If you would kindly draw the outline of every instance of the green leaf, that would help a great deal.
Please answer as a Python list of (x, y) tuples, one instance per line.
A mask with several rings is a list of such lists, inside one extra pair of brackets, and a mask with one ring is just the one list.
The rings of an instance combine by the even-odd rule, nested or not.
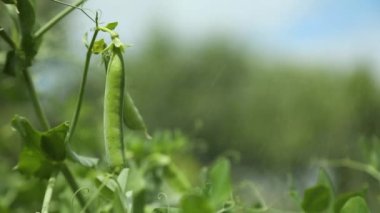
[(106, 198), (110, 200), (114, 198), (114, 194), (115, 194), (118, 187), (118, 183), (108, 174), (106, 175), (99, 175), (96, 177), (96, 181), (95, 183), (99, 189), (101, 194)]
[(136, 193), (136, 191), (133, 195), (133, 213), (144, 213), (145, 211), (144, 207), (146, 206), (146, 191), (145, 189)]
[(21, 1), (17, 1), (17, 8), (19, 12), (19, 21), (21, 29), (22, 35), (21, 46), (23, 51), (25, 55), (25, 65), (30, 66), (34, 57), (36, 54), (41, 42), (41, 39), (36, 40), (33, 35), (34, 29), (35, 29), (36, 19), (35, 14), (34, 5), (31, 0), (19, 0)]
[(112, 23), (108, 23), (105, 27), (109, 29), (109, 30), (113, 30), (117, 27), (118, 23), (119, 22), (110, 22)]
[(144, 173), (152, 169), (154, 169), (160, 167), (164, 167), (170, 164), (171, 163), (171, 159), (168, 155), (157, 153), (153, 153), (147, 157), (144, 163), (141, 167), (142, 172)]
[(147, 184), (144, 178), (144, 174), (143, 173), (140, 169), (136, 168), (131, 168), (129, 171), (127, 186), (128, 191), (129, 190), (131, 190), (135, 193), (145, 189)]
[(89, 43), (87, 37), (88, 37), (88, 33), (87, 32), (83, 35), (82, 40), (83, 44), (84, 42), (85, 47), (89, 48), (87, 47), (89, 47)]
[(315, 186), (310, 188), (306, 190), (304, 194), (304, 198), (302, 202), (302, 207), (305, 212), (319, 212), (323, 211), (327, 209), (330, 203), (331, 198), (329, 188), (323, 185), (317, 185)]
[(69, 145), (66, 145), (66, 149), (68, 157), (71, 161), (78, 163), (83, 166), (85, 167), (92, 168), (98, 165), (99, 160), (100, 159), (91, 157), (85, 156), (83, 156), (78, 154), (74, 151), (73, 151)]
[(214, 211), (211, 204), (209, 203), (208, 199), (204, 196), (193, 194), (191, 195), (186, 195), (183, 197), (182, 198), (180, 203), (181, 211), (183, 213), (192, 213), (196, 212), (209, 213), (213, 213)]
[(22, 34), (27, 34), (31, 35), (35, 26), (35, 19), (36, 21), (34, 6), (30, 0), (19, 0), (21, 1), (17, 1), (17, 6), (19, 13), (19, 18), (21, 30), (24, 33)]
[(341, 210), (340, 213), (368, 213), (370, 212), (368, 208), (365, 200), (360, 196), (357, 196), (350, 198), (344, 205)]
[(125, 124), (129, 129), (139, 131), (143, 131), (148, 139), (152, 138), (148, 134), (147, 130), (146, 125), (141, 115), (132, 98), (129, 93), (125, 91), (123, 115), (123, 120)]
[(168, 184), (180, 192), (184, 192), (188, 190), (191, 186), (190, 183), (184, 174), (172, 163), (165, 167), (164, 168), (164, 177)]
[(229, 199), (231, 194), (231, 190), (230, 169), (230, 163), (227, 159), (223, 158), (221, 158), (211, 167), (208, 173), (208, 178), (207, 178), (210, 185), (210, 189), (209, 194), (211, 202), (212, 203), (214, 207), (218, 208), (223, 206), (223, 203)]
[(132, 200), (130, 203), (127, 199), (124, 194), (122, 194), (120, 190), (118, 190), (114, 193), (113, 208), (114, 212), (129, 212), (128, 209), (129, 206), (132, 206)]
[(129, 170), (128, 168), (124, 168), (120, 173), (117, 178), (117, 181), (120, 187), (122, 192), (126, 192), (128, 178), (128, 174)]
[(357, 192), (352, 192), (341, 194), (339, 195), (334, 204), (334, 211), (335, 213), (339, 213), (339, 212), (345, 203), (351, 198), (359, 196), (364, 197), (367, 191), (367, 189), (366, 188), (361, 191)]
[(328, 208), (332, 211), (334, 206), (333, 206), (335, 198), (335, 193), (333, 183), (329, 177), (327, 173), (324, 169), (321, 168), (319, 172), (318, 178), (318, 182), (317, 180), (318, 185), (322, 185), (327, 187), (329, 191), (330, 199), (329, 206)]
[(51, 162), (44, 157), (42, 153), (41, 153), (37, 150), (29, 148), (23, 148), (19, 156), (19, 159), (18, 163), (15, 168), (17, 170), (21, 173), (28, 176), (34, 176), (43, 179), (47, 179), (49, 178), (51, 173), (56, 169), (56, 166)]
[(101, 39), (96, 41), (95, 42), (93, 46), (92, 51), (95, 54), (99, 54), (103, 52), (107, 46), (104, 40), (105, 39)]
[(42, 134), (41, 139), (41, 149), (49, 159), (56, 161), (64, 161), (66, 157), (65, 141), (65, 137), (69, 129), (69, 126), (67, 122), (56, 127), (51, 129), (45, 133)]
[(23, 140), (23, 141), (27, 147), (32, 148), (38, 149), (39, 148), (41, 133), (37, 131), (32, 127), (30, 123), (26, 118), (16, 115), (15, 115), (11, 123), (13, 128), (15, 128), (19, 133)]
[(31, 125), (27, 119), (16, 115), (12, 121), (12, 125), (19, 133), (23, 141), (23, 145), (24, 145), (20, 154), (18, 163), (16, 169), (22, 173), (29, 176), (32, 175), (41, 178), (49, 178), (51, 173), (57, 168), (50, 160), (46, 158), (41, 149), (40, 144), (42, 133), (35, 130)]

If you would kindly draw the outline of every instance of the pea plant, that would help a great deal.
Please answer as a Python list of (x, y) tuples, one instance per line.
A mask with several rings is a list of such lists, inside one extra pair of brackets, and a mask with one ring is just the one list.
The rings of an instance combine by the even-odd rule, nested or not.
[[(231, 184), (231, 162), (225, 157), (220, 158), (207, 168), (202, 170), (198, 181), (191, 181), (186, 172), (178, 166), (176, 159), (186, 156), (186, 151), (189, 147), (187, 137), (177, 132), (161, 132), (150, 136), (144, 121), (125, 85), (125, 70), (123, 53), (127, 47), (121, 40), (116, 30), (117, 22), (101, 25), (97, 14), (93, 17), (89, 15), (80, 7), (86, 0), (80, 0), (72, 4), (60, 3), (65, 4), (66, 8), (40, 27), (36, 23), (35, 0), (2, 0), (13, 22), (10, 30), (0, 26), (0, 36), (9, 47), (4, 65), (4, 72), (10, 77), (21, 78), (29, 95), (39, 124), (35, 125), (23, 116), (15, 115), (11, 123), (22, 139), (23, 146), (15, 169), (26, 176), (46, 180), (46, 187), (40, 210), (33, 210), (48, 213), (51, 209), (51, 205), (58, 176), (63, 175), (68, 186), (72, 191), (72, 196), (79, 204), (80, 210), (72, 206), (65, 212), (154, 212), (158, 213), (171, 212), (191, 213), (198, 212), (210, 213), (251, 212), (285, 212), (266, 204), (265, 200), (256, 189), (252, 199), (258, 200), (254, 205), (244, 203)], [(83, 73), (75, 109), (70, 122), (65, 121), (58, 125), (51, 126), (40, 102), (30, 72), (44, 35), (75, 9), (81, 11), (95, 23), (91, 39), (84, 44), (87, 49), (84, 61)], [(105, 64), (105, 77), (104, 106), (103, 120), (105, 159), (99, 159), (78, 154), (72, 147), (74, 135), (81, 112), (91, 60), (94, 55), (100, 56)], [(293, 187), (289, 192), (298, 209), (294, 212), (369, 212), (363, 193), (353, 193), (337, 196), (333, 184), (325, 170), (321, 169), (316, 185), (306, 189), (302, 197)], [(85, 197), (78, 181), (79, 177), (70, 166), (77, 163), (86, 170), (95, 171), (96, 177), (89, 180), (93, 185), (90, 196)], [(350, 166), (376, 176), (379, 172), (352, 161), (336, 161), (335, 166)], [(131, 135), (127, 140), (124, 136), (124, 127), (132, 131), (143, 132), (144, 138)], [(62, 212), (64, 204), (59, 204), (55, 211)], [(110, 36), (110, 43), (106, 41), (98, 36)]]

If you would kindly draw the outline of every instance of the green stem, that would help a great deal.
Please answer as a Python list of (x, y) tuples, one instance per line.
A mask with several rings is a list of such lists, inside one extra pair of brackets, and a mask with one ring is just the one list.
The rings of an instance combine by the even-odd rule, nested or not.
[(40, 37), (56, 24), (63, 18), (79, 6), (85, 2), (85, 0), (79, 0), (72, 5), (72, 7), (68, 7), (62, 11), (50, 20), (48, 22), (35, 32), (34, 36), (35, 38), (39, 38)]
[(116, 33), (116, 32), (105, 27), (98, 27), (98, 29), (104, 32), (106, 32), (110, 34), (112, 39), (115, 38), (119, 37), (118, 33)]
[(56, 170), (51, 176), (48, 181), (48, 184), (45, 193), (42, 208), (41, 213), (48, 213), (49, 211), (49, 205), (52, 197), (53, 191), (57, 176), (58, 172)]
[(95, 30), (90, 44), (87, 51), (85, 64), (81, 83), (80, 88), (79, 94), (77, 102), (76, 110), (72, 119), (72, 120), (69, 131), (65, 139), (65, 143), (68, 143), (74, 133), (79, 117), (84, 94), (87, 80), (87, 76), (91, 59), (92, 53), (92, 49), (96, 39), (99, 30)]
[[(36, 92), (35, 89), (34, 85), (30, 76), (27, 70), (23, 68), (23, 74), (25, 78), (26, 84), (30, 93), (35, 110), (37, 115), (40, 122), (44, 128), (46, 130), (50, 129), (50, 125), (43, 111)], [(79, 188), (78, 185), (75, 180), (69, 169), (68, 169), (66, 165), (64, 165), (61, 169), (61, 170), (70, 186), (75, 193)], [(85, 202), (83, 197), (81, 193), (77, 193), (77, 198), (80, 204), (83, 206), (85, 205)], [(55, 176), (56, 175), (52, 175), (51, 178)], [(48, 205), (49, 203), (45, 204)]]
[(3, 29), (0, 25), (0, 35), (4, 40), (12, 49), (16, 49), (16, 45), (11, 38), (5, 31), (4, 28)]
[(25, 67), (22, 71), (23, 75), (25, 79), (28, 90), (30, 93), (30, 94), (35, 111), (40, 122), (44, 129), (46, 130), (50, 129), (50, 125), (42, 109), (42, 107), (38, 99), (38, 98), (33, 82), (29, 73), (27, 69)]
[(364, 172), (368, 174), (380, 182), (380, 173), (376, 168), (371, 165), (366, 164), (348, 159), (343, 159), (339, 160), (331, 160), (327, 161), (327, 165), (331, 166), (340, 167), (344, 167), (360, 171)]
[[(86, 207), (86, 203), (84, 198), (82, 194), (83, 193), (78, 192), (79, 187), (72, 174), (66, 164), (63, 164), (61, 170), (66, 180), (70, 186), (73, 192), (74, 192), (79, 203), (82, 207), (82, 208)], [(92, 211), (86, 210), (87, 213), (89, 213)]]

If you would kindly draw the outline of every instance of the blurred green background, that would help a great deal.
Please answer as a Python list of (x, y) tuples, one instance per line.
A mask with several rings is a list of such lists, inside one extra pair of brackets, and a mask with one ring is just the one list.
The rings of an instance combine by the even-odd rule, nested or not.
[[(223, 154), (234, 159), (234, 176), (236, 180), (248, 179), (262, 183), (263, 192), (272, 185), (264, 179), (283, 183), (277, 191), (286, 190), (286, 174), (294, 174), (296, 182), (307, 184), (313, 180), (309, 175), (317, 166), (310, 164), (319, 159), (332, 159), (348, 157), (362, 160), (362, 148), (370, 144), (371, 138), (380, 135), (380, 101), (376, 60), (372, 61), (375, 51), (369, 51), (372, 55), (349, 53), (356, 51), (355, 46), (331, 52), (330, 42), (339, 42), (339, 33), (331, 40), (325, 35), (331, 26), (320, 27), (321, 31), (325, 30), (323, 37), (317, 37), (318, 28), (296, 28), (284, 31), (282, 37), (263, 39), (268, 35), (272, 35), (278, 32), (253, 24), (247, 31), (237, 29), (237, 34), (216, 29), (207, 33), (195, 33), (192, 40), (185, 30), (179, 32), (177, 28), (168, 26), (162, 19), (146, 18), (145, 22), (129, 19), (127, 13), (119, 17), (118, 9), (111, 15), (109, 8), (124, 4), (119, 1), (103, 6), (104, 2), (90, 1), (87, 7), (93, 11), (101, 7), (104, 20), (113, 19), (120, 22), (121, 39), (133, 44), (126, 52), (127, 87), (144, 117), (150, 131), (178, 130), (189, 138), (196, 161), (207, 163)], [(82, 34), (93, 27), (83, 14), (77, 13), (55, 28), (47, 35), (31, 71), (43, 104), (51, 123), (57, 124), (71, 119), (79, 87), (85, 48), (81, 41)], [(1, 182), (10, 184), (0, 184), (0, 193), (12, 199), (8, 185), (23, 187), (27, 190), (36, 191), (21, 184), (24, 179), (11, 169), (16, 163), (21, 144), (19, 138), (9, 125), (14, 114), (19, 114), (29, 118), (37, 124), (33, 109), (21, 80), (0, 73), (0, 160)], [(74, 140), (74, 147), (80, 153), (101, 157), (103, 152), (102, 131), (102, 109), (105, 71), (98, 57), (92, 64), (80, 121)], [(357, 189), (369, 184), (373, 194), (378, 195), (378, 187), (372, 187), (370, 178), (352, 171), (337, 170), (334, 177), (340, 185), (342, 190)], [(63, 6), (52, 3), (39, 3), (40, 24), (44, 22)], [(317, 47), (325, 45), (326, 49), (319, 53), (322, 58), (309, 53), (314, 51), (296, 47), (312, 43), (314, 38)], [(139, 4), (130, 2), (132, 6), (124, 8), (129, 11), (136, 7), (138, 11), (130, 15), (135, 18), (155, 9), (141, 9)], [(9, 28), (10, 20), (0, 6), (0, 24)], [(362, 10), (372, 14), (369, 7), (353, 9), (355, 3), (349, 3), (347, 7), (357, 14)], [(342, 60), (338, 54), (335, 62), (333, 55), (341, 50), (351, 56)], [(199, 26), (189, 26), (190, 30), (204, 31), (209, 25), (205, 24)], [(307, 16), (304, 25), (323, 24)], [(339, 21), (338, 29), (350, 29), (350, 25)], [(261, 36), (247, 40), (245, 31)], [(196, 11), (186, 10), (190, 17), (197, 17)], [(0, 50), (8, 50), (6, 44), (0, 40)], [(0, 66), (4, 64), (5, 53), (1, 51)], [(355, 24), (362, 26), (367, 19), (360, 22), (357, 15)], [(301, 30), (302, 38), (296, 33), (293, 38), (291, 32)], [(376, 24), (366, 26), (371, 29), (379, 26), (378, 20)], [(159, 11), (152, 17), (158, 17), (166, 11)], [(168, 12), (166, 19), (177, 19)], [(306, 43), (296, 42), (305, 38), (309, 39)], [(184, 20), (183, 25), (196, 24)], [(170, 3), (163, 3), (157, 11)], [(125, 23), (134, 23), (129, 29)], [(174, 23), (187, 19), (182, 17)], [(378, 9), (379, 3), (372, 3)], [(248, 17), (245, 26), (250, 24)], [(218, 20), (217, 14), (212, 20)], [(344, 31), (346, 36), (351, 31)]]

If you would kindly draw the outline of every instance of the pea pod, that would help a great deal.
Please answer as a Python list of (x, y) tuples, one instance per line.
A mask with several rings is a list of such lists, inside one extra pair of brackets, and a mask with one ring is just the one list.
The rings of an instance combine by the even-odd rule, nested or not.
[(132, 98), (129, 94), (128, 92), (125, 92), (123, 112), (123, 117), (124, 123), (129, 129), (133, 130), (142, 131), (144, 132), (147, 139), (151, 139), (151, 136), (148, 134), (146, 126), (142, 116), (141, 115), (137, 107), (136, 107)]
[(120, 48), (113, 47), (111, 57), (108, 63), (106, 77), (106, 81), (104, 103), (104, 132), (106, 152), (106, 156), (110, 167), (119, 168), (125, 165), (124, 143), (123, 140), (123, 111), (124, 89), (124, 65), (122, 53)]

